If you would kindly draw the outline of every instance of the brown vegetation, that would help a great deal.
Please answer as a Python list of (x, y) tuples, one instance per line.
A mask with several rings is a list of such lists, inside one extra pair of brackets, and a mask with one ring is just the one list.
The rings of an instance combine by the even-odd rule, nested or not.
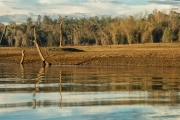
[(97, 17), (81, 18), (61, 17), (58, 19), (53, 19), (45, 15), (41, 20), (41, 15), (34, 21), (30, 18), (27, 19), (27, 22), (20, 24), (16, 24), (15, 22), (11, 22), (6, 26), (7, 28), (6, 33), (4, 30), (4, 25), (0, 22), (0, 36), (2, 36), (0, 41), (0, 45), (4, 46), (8, 46), (23, 47), (33, 46), (33, 44), (29, 41), (34, 40), (33, 29), (31, 29), (31, 26), (36, 25), (37, 27), (37, 41), (40, 46), (60, 46), (60, 47), (68, 45), (79, 45), (83, 46), (94, 45), (117, 45), (122, 44), (157, 43), (171, 43), (180, 41), (180, 18), (178, 13), (173, 11), (168, 12), (155, 10), (150, 14), (140, 14), (133, 16), (121, 17), (110, 18), (112, 17)]
[[(101, 46), (83, 46), (75, 47), (70, 49), (67, 47), (62, 48), (56, 47), (41, 48), (44, 56), (46, 59), (54, 65), (89, 65), (112, 66), (110, 65), (117, 66), (171, 66), (175, 67), (176, 66), (180, 66), (180, 44), (175, 44), (171, 43), (167, 44), (141, 44), (133, 45)], [(39, 57), (37, 50), (34, 48), (21, 48), (7, 47), (4, 47), (0, 48), (0, 62), (3, 63), (19, 63), (21, 59), (21, 51), (24, 50), (26, 51), (26, 55), (24, 59), (24, 64), (31, 64), (29, 63), (37, 64), (41, 63), (41, 59)]]

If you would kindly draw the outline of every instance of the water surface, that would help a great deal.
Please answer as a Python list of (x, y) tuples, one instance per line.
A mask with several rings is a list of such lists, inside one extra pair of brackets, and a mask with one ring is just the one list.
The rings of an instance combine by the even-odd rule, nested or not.
[(116, 120), (134, 120), (135, 118), (138, 120), (179, 120), (180, 118), (180, 77), (180, 69), (170, 67), (162, 68), (128, 67), (101, 67), (79, 66), (53, 66), (46, 68), (36, 65), (27, 65), (21, 66), (17, 64), (0, 64), (0, 119), (26, 120), (38, 119), (52, 119), (75, 120)]

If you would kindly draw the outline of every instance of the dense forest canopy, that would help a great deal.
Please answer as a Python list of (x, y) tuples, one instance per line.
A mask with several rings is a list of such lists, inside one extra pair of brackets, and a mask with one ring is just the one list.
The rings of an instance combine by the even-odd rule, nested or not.
[[(173, 11), (169, 12), (168, 14), (165, 12), (154, 10), (152, 14), (144, 14), (146, 15), (140, 14), (135, 16), (123, 17), (124, 18), (117, 17), (113, 18), (109, 17), (98, 17), (80, 18), (80, 19), (68, 17), (61, 17), (58, 19), (52, 19), (46, 15), (43, 17), (40, 16), (40, 14), (34, 22), (31, 18), (28, 18), (26, 22), (21, 24), (16, 24), (15, 22), (11, 22), (7, 25), (7, 29), (5, 34), (2, 40), (0, 45), (7, 46), (14, 46), (19, 47), (24, 46), (24, 47), (28, 46), (32, 46), (32, 41), (34, 37), (32, 26), (35, 25), (37, 26), (37, 39), (40, 46), (59, 46), (60, 42), (60, 25), (59, 27), (60, 18), (63, 22), (62, 30), (63, 38), (63, 45), (110, 45), (127, 44), (150, 43), (158, 43), (163, 42), (161, 43), (180, 42), (180, 15)], [(0, 34), (1, 36), (4, 30), (4, 25), (0, 22)]]

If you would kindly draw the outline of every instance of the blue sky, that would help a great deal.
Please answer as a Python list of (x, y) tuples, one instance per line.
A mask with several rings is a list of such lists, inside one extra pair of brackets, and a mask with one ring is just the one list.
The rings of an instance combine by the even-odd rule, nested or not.
[(1, 10), (0, 11), (0, 15), (4, 15), (23, 14), (34, 14), (38, 15), (49, 14), (64, 14), (85, 13), (92, 14), (97, 15), (95, 14), (102, 15), (115, 15), (113, 16), (120, 15), (134, 15), (138, 13), (148, 11), (146, 12), (151, 13), (154, 9), (163, 10), (167, 10), (173, 7), (173, 5), (177, 5), (175, 7), (180, 4), (180, 0), (0, 0), (0, 6)]

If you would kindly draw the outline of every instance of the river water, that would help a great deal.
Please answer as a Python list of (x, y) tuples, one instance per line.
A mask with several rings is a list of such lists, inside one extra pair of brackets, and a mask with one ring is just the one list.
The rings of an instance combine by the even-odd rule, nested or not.
[(17, 64), (0, 64), (0, 119), (5, 120), (38, 120), (42, 119), (49, 120), (57, 119), (70, 120), (140, 120), (180, 120), (180, 68), (166, 67), (167, 68), (157, 67), (152, 68), (146, 67), (102, 67), (96, 66), (92, 67), (88, 66), (52, 66), (44, 68), (40, 65), (27, 65), (21, 66)]

